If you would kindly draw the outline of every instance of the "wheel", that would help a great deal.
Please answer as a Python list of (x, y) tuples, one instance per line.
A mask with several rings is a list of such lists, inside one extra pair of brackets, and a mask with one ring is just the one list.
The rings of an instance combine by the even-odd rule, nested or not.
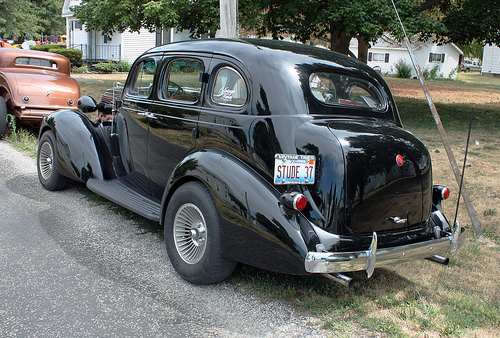
[(181, 277), (193, 284), (210, 284), (220, 282), (229, 276), (236, 266), (236, 262), (223, 257), (220, 236), (220, 226), (218, 214), (213, 198), (207, 188), (201, 182), (189, 182), (180, 187), (173, 195), (165, 213), (164, 232), (166, 247), (170, 261)]
[(8, 112), (7, 110), (7, 106), (4, 98), (0, 96), (0, 139), (3, 139), (4, 135), (5, 136), (7, 124), (7, 116)]
[(68, 186), (70, 179), (60, 174), (59, 169), (59, 164), (57, 155), (57, 151), (55, 139), (53, 132), (50, 130), (45, 132), (40, 139), (37, 156), (37, 168), (39, 180), (46, 189), (51, 191), (62, 190)]

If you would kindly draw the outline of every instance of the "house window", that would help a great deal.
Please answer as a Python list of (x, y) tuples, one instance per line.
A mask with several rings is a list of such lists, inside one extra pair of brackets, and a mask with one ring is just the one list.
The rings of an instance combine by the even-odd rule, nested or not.
[(445, 54), (441, 54), (431, 53), (429, 55), (429, 62), (439, 62), (444, 63), (445, 59)]
[(112, 40), (112, 38), (108, 35), (104, 35), (104, 43), (106, 44)]
[(368, 56), (368, 61), (374, 61), (389, 63), (389, 53), (372, 53), (370, 52)]
[(82, 24), (78, 21), (73, 21), (74, 23), (74, 30), (82, 30)]

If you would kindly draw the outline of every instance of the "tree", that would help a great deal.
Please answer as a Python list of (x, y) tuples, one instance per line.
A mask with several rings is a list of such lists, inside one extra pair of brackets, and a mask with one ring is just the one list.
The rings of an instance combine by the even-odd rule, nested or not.
[[(240, 23), (244, 29), (250, 30), (261, 36), (271, 35), (276, 40), (288, 35), (302, 42), (315, 41), (322, 41), (334, 50), (345, 54), (349, 54), (349, 44), (352, 38), (358, 38), (361, 58), (366, 62), (367, 49), (370, 43), (375, 41), (385, 32), (390, 32), (398, 39), (403, 35), (390, 0), (239, 0)], [(189, 30), (191, 37), (196, 38), (208, 33), (213, 35), (219, 27), (219, 0), (83, 0), (80, 6), (75, 7), (75, 16), (90, 29), (99, 30), (104, 33), (121, 32), (126, 30), (139, 31), (142, 26), (152, 31), (158, 28), (166, 28), (175, 27), (180, 30)], [(499, 0), (484, 2), (479, 0), (395, 0), (399, 12), (409, 36), (417, 34), (424, 40), (432, 38), (444, 42), (466, 42), (474, 39), (491, 41), (497, 44), (500, 40), (500, 14), (498, 10)], [(461, 20), (475, 21), (468, 24)], [(458, 32), (470, 29), (470, 33)]]
[(482, 41), (487, 44), (494, 44), (500, 47), (500, 0), (491, 0), (487, 1), (481, 0), (456, 0), (453, 7), (444, 20), (447, 30), (447, 35), (452, 42), (463, 44), (472, 43), (475, 41)]
[(16, 37), (23, 36), (27, 34), (34, 35), (39, 35), (42, 28), (38, 23), (38, 20), (35, 14), (35, 5), (29, 0), (20, 0), (14, 1), (4, 0), (0, 0), (0, 11), (2, 14), (0, 17), (0, 35), (3, 37)]
[[(362, 55), (361, 59), (366, 62), (368, 44), (375, 41), (385, 32), (392, 32), (396, 35), (401, 36), (401, 31), (391, 2), (387, 0), (318, 0), (314, 1), (302, 0), (242, 0), (239, 5), (246, 10), (240, 19), (241, 24), (252, 29), (260, 36), (270, 34), (275, 38), (282, 38), (284, 34), (289, 34), (296, 39), (304, 43), (314, 39), (327, 43), (331, 49), (344, 54), (349, 54), (349, 45), (352, 38), (357, 38)], [(397, 1), (400, 14), (403, 19), (410, 34), (421, 32), (425, 34), (442, 30), (443, 26), (427, 12), (420, 9), (422, 2), (418, 0)]]
[(65, 20), (61, 17), (61, 12), (64, 0), (18, 0), (14, 1), (4, 0), (0, 0), (0, 11), (2, 15), (0, 18), (0, 35), (4, 37), (10, 37), (14, 38), (21, 37), (21, 43), (26, 35), (37, 37), (43, 34), (49, 35), (52, 34), (63, 34), (65, 31)]

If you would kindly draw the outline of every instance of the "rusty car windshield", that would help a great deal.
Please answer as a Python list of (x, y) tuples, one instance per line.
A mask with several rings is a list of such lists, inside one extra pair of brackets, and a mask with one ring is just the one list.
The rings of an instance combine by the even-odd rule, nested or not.
[(385, 108), (385, 101), (383, 100), (379, 90), (370, 82), (361, 78), (355, 77), (348, 75), (329, 72), (315, 72), (310, 75), (309, 80), (309, 86), (314, 98), (325, 104), (329, 105), (372, 110), (381, 110)]

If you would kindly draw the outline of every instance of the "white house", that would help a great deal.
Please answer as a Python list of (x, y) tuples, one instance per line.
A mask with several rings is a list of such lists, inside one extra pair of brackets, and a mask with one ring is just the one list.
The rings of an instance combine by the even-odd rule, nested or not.
[[(454, 44), (439, 45), (429, 42), (425, 43), (416, 41), (411, 44), (414, 55), (422, 71), (430, 71), (435, 70), (437, 76), (445, 78), (456, 78), (460, 61), (463, 54), (461, 50)], [(395, 65), (399, 60), (403, 60), (407, 63), (412, 66), (412, 76), (416, 76), (409, 54), (404, 44), (398, 42), (386, 34), (370, 47), (367, 64), (383, 73), (390, 74), (395, 74), (396, 70)], [(358, 44), (357, 39), (352, 39), (350, 49), (357, 57), (358, 49)]]
[(81, 4), (81, 0), (65, 0), (62, 11), (62, 15), (66, 20), (66, 26), (67, 44), (68, 48), (73, 48), (83, 50), (83, 55), (82, 59), (88, 61), (103, 61), (110, 60), (115, 61), (124, 60), (132, 63), (139, 56), (147, 50), (156, 46), (175, 41), (187, 40), (189, 37), (187, 32), (176, 32), (172, 29), (164, 30), (151, 33), (146, 29), (142, 28), (139, 33), (135, 32), (126, 31), (122, 33), (115, 33), (112, 35), (106, 35), (99, 31), (92, 30), (87, 32), (84, 25), (79, 22), (75, 17), (71, 7)]
[(500, 47), (493, 45), (485, 45), (483, 50), (482, 71), (482, 75), (500, 76)]

